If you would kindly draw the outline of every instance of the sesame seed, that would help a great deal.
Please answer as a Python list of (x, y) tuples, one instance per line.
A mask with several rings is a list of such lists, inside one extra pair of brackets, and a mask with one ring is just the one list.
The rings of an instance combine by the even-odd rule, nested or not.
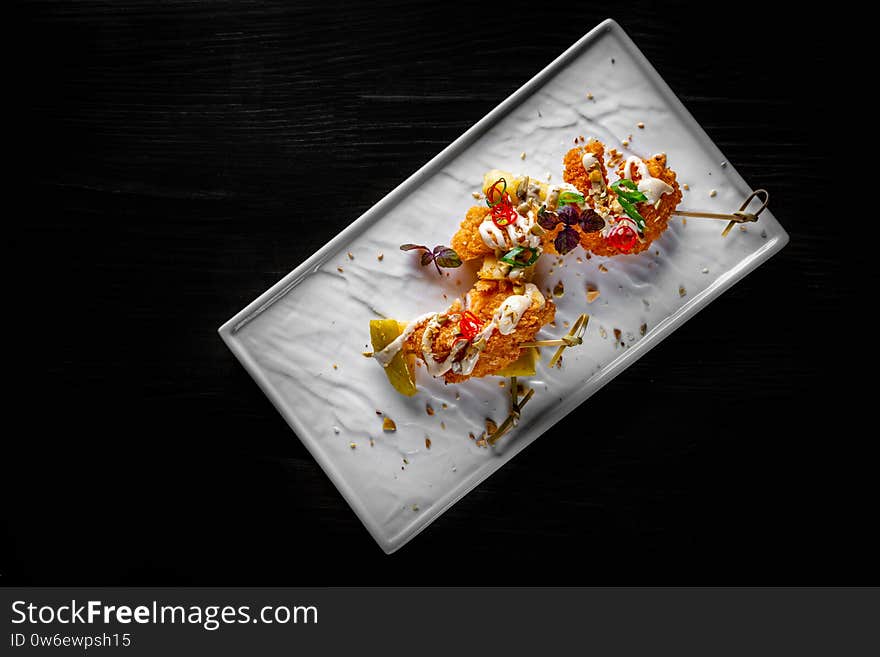
[(622, 139), (622, 144), (624, 147), (628, 147), (629, 145), (629, 140), (625, 139), (623, 141)]
[(520, 155), (520, 159), (523, 160), (527, 159), (526, 158), (526, 153), (524, 150)]

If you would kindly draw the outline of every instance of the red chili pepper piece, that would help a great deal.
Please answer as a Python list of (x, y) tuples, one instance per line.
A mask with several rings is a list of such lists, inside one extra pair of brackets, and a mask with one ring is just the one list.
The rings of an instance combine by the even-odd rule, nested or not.
[(608, 233), (607, 240), (612, 246), (625, 253), (629, 252), (634, 248), (638, 241), (638, 234), (627, 221), (621, 221)]
[(470, 311), (465, 311), (462, 315), (459, 324), (459, 332), (466, 340), (471, 341), (476, 337), (483, 325), (479, 318)]

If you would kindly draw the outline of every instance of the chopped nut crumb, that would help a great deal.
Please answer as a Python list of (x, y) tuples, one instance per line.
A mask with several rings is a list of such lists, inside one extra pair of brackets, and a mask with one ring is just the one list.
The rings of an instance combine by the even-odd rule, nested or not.
[(482, 194), (479, 192), (472, 192), (472, 194), (473, 198), (477, 199), (481, 199), (482, 198)]
[(487, 435), (492, 436), (498, 429), (498, 425), (490, 418), (486, 418), (485, 423)]
[(337, 271), (341, 273), (345, 272), (341, 266), (337, 266)]
[(445, 403), (442, 403), (441, 406), (442, 409), (447, 409), (448, 407), (449, 406)]
[(426, 436), (425, 439), (425, 443), (426, 449), (430, 449), (431, 447), (432, 442), (430, 438)]
[(593, 94), (589, 92), (586, 95), (587, 99), (589, 100), (593, 100), (594, 98)]
[(554, 296), (561, 297), (564, 295), (564, 283), (561, 279), (553, 288), (553, 292)]
[(468, 435), (471, 440), (476, 440), (476, 437), (473, 432), (469, 432), (469, 434)]
[(524, 150), (520, 155), (520, 159), (523, 160), (527, 159), (526, 158), (526, 153)]
[(384, 258), (384, 254), (381, 252), (380, 251), (377, 255), (377, 259), (378, 261), (382, 261)]
[(713, 189), (709, 192), (709, 196), (711, 197), (715, 197), (717, 195), (717, 191), (714, 189)]
[(626, 139), (625, 139), (621, 142), (624, 147), (629, 147), (630, 142)]
[(603, 264), (600, 264), (598, 268), (598, 270), (602, 272), (606, 272), (608, 271), (607, 267)]
[(645, 336), (647, 331), (647, 325), (646, 323), (642, 323), (640, 327), (640, 334), (641, 336)]
[(362, 352), (362, 354), (364, 357), (369, 358), (373, 357), (374, 353), (371, 351), (366, 351)]
[(599, 299), (600, 294), (599, 290), (594, 288), (588, 287), (587, 291), (586, 296), (587, 303), (593, 303), (598, 297)]
[(680, 297), (684, 297), (686, 294), (686, 290), (684, 286), (682, 284), (679, 288), (679, 293)]
[(350, 260), (354, 260), (354, 255), (349, 251), (347, 254), (347, 255)]
[(388, 417), (383, 418), (383, 431), (392, 432), (396, 431), (396, 426), (395, 422)]
[(689, 191), (690, 187), (689, 188), (689, 184), (685, 183), (682, 184), (684, 190)]
[(644, 129), (645, 125), (643, 122), (639, 122), (638, 124), (637, 122), (637, 127), (640, 129)]
[(498, 382), (499, 387), (503, 387), (502, 388), (506, 387), (506, 382), (503, 380), (502, 380)]
[(613, 329), (614, 336), (616, 341), (620, 341), (622, 333), (620, 329), (616, 328)]
[(426, 404), (426, 411), (427, 415), (432, 416), (436, 413), (435, 412), (433, 408), (430, 404)]
[(338, 370), (338, 364), (334, 363), (333, 365), (333, 369), (336, 370)]
[(351, 441), (349, 446), (352, 450), (356, 449), (356, 443), (352, 442)]

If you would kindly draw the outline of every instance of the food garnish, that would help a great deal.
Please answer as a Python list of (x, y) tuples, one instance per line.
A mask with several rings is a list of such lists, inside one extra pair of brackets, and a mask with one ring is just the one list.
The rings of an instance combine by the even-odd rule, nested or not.
[(499, 258), (500, 261), (508, 264), (514, 267), (528, 267), (532, 265), (538, 260), (540, 253), (539, 249), (528, 247), (516, 246)]
[(487, 189), (486, 196), (486, 203), (490, 207), (492, 220), (496, 226), (501, 227), (507, 226), (515, 222), (519, 215), (513, 207), (509, 194), (507, 192), (507, 182), (505, 178), (501, 177)]
[(419, 250), (423, 251), (420, 260), (421, 265), (425, 266), (433, 262), (439, 274), (443, 275), (440, 268), (456, 268), (461, 266), (462, 262), (458, 254), (452, 249), (442, 245), (436, 245), (432, 251), (427, 246), (408, 243), (400, 246), (400, 250), (404, 251)]
[(472, 341), (479, 333), (483, 326), (483, 322), (473, 313), (469, 311), (462, 312), (462, 315), (459, 324), (459, 331), (462, 337), (468, 341)]
[[(413, 396), (416, 392), (412, 363), (413, 359), (401, 350), (393, 358), (384, 369), (389, 382), (397, 391), (406, 396)], [(395, 319), (376, 319), (370, 321), (370, 328), (371, 340), (374, 353), (378, 353), (400, 336), (404, 329)]]

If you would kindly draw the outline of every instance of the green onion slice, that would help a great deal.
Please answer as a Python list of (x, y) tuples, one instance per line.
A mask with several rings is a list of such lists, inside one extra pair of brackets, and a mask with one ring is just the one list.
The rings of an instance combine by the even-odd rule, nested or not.
[(564, 191), (559, 194), (557, 204), (559, 208), (567, 204), (581, 204), (585, 202), (585, 199), (583, 195), (575, 192)]
[[(618, 195), (633, 203), (649, 201), (647, 197), (643, 192), (639, 191), (637, 186), (632, 180), (626, 179), (620, 179), (611, 185), (612, 188)], [(621, 189), (621, 187), (626, 187), (627, 190)]]
[[(538, 250), (530, 247), (516, 246), (501, 257), (500, 261), (504, 262), (514, 267), (527, 267), (533, 265), (538, 259), (540, 254)], [(529, 256), (527, 261), (519, 258), (520, 254), (529, 251)]]
[(645, 225), (645, 221), (636, 208), (631, 202), (622, 196), (618, 196), (618, 201), (625, 212), (636, 224), (640, 233), (644, 233)]

